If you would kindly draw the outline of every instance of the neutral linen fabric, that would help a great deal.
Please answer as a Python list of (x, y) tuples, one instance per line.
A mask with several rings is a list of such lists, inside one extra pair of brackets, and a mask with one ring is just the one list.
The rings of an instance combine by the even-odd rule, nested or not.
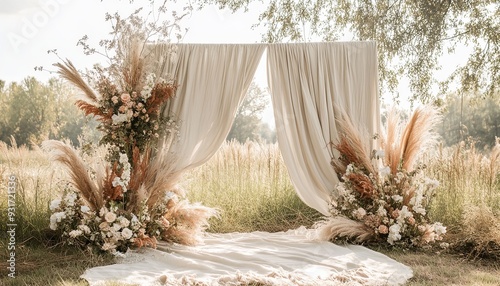
[(338, 43), (276, 44), (269, 46), (267, 51), (268, 65), (268, 77), (275, 117), (278, 142), (293, 185), (300, 198), (308, 205), (328, 216), (328, 202), (338, 180), (330, 162), (333, 155), (330, 143), (339, 142), (335, 121), (341, 111), (350, 116), (351, 120), (358, 124), (370, 134), (378, 133), (380, 129), (379, 112), (376, 46), (375, 42), (340, 42)]
[[(413, 275), (411, 269), (381, 254), (360, 246), (338, 246), (329, 242), (314, 240), (314, 231), (300, 228), (286, 232), (275, 233), (257, 232), (251, 233), (207, 234), (204, 245), (191, 247), (179, 245), (160, 245), (157, 250), (147, 249), (127, 253), (126, 257), (118, 264), (93, 268), (86, 271), (82, 277), (88, 281), (91, 286), (113, 281), (142, 285), (240, 285), (243, 283), (260, 282), (266, 285), (314, 285), (318, 286), (333, 285), (402, 285)], [(162, 279), (167, 283), (161, 284)]]
[[(203, 164), (216, 152), (227, 137), (239, 105), (244, 97), (253, 77), (266, 45), (260, 44), (179, 44), (174, 46), (170, 45), (157, 45), (154, 52), (158, 54), (158, 61), (163, 67), (162, 76), (168, 75), (174, 79), (178, 87), (176, 94), (165, 111), (163, 116), (171, 116), (180, 121), (180, 141), (174, 144), (171, 151), (176, 157), (174, 171), (187, 170)], [(162, 58), (161, 51), (175, 49), (178, 55), (174, 58)]]

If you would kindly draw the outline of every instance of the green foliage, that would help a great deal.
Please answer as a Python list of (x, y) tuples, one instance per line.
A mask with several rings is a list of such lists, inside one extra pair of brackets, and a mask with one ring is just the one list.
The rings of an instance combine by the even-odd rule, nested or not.
[[(268, 0), (258, 19), (258, 24), (267, 28), (267, 32), (262, 36), (264, 41), (269, 42), (322, 40), (333, 41), (348, 36), (355, 40), (376, 40), (378, 45), (379, 74), (385, 86), (394, 91), (402, 75), (408, 76), (414, 99), (428, 102), (436, 98), (431, 89), (436, 81), (433, 76), (433, 72), (439, 69), (438, 59), (445, 51), (452, 54), (457, 46), (466, 45), (472, 50), (465, 65), (457, 68), (448, 80), (442, 83), (442, 91), (443, 95), (451, 82), (458, 79), (461, 91), (472, 91), (493, 96), (498, 89), (500, 81), (500, 21), (498, 15), (500, 9), (498, 0), (444, 1), (422, 1), (418, 0), (400, 1), (387, 0), (379, 1), (318, 0), (312, 1), (290, 0)], [(258, 1), (244, 0), (199, 0), (200, 5), (209, 4), (216, 4), (221, 8), (229, 8), (233, 10), (248, 9), (251, 4)]]
[(500, 100), (492, 98), (476, 99), (465, 98), (453, 95), (445, 99), (444, 108), (442, 123), (438, 126), (438, 131), (442, 137), (446, 146), (451, 146), (465, 140), (471, 140), (475, 142), (475, 146), (480, 149), (487, 148), (492, 148), (495, 144), (495, 138), (500, 136)]
[[(233, 139), (243, 143), (247, 140), (257, 140), (260, 136), (266, 134), (259, 134), (262, 128), (263, 128), (261, 120), (261, 114), (268, 104), (268, 95), (254, 82), (252, 82), (245, 97), (238, 110), (234, 120), (233, 125), (226, 139), (229, 141), (233, 140)], [(272, 140), (272, 135), (269, 136)]]
[(4, 90), (0, 89), (0, 141), (9, 142), (12, 136), (19, 145), (28, 145), (37, 144), (46, 139), (69, 139), (74, 145), (78, 145), (79, 136), (82, 134), (82, 129), (85, 123), (85, 118), (77, 109), (70, 98), (74, 94), (73, 90), (59, 80), (51, 79), (47, 83), (43, 83), (32, 77), (28, 77), (20, 83), (11, 83)]

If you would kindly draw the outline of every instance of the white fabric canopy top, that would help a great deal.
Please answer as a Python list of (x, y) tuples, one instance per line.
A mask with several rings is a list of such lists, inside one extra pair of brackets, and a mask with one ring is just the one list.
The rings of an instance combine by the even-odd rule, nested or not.
[[(338, 139), (335, 121), (341, 111), (373, 135), (380, 130), (380, 120), (377, 81), (376, 43), (372, 42), (348, 42), (340, 43), (224, 45), (178, 44), (178, 60), (173, 62), (161, 52), (170, 47), (159, 45), (153, 48), (163, 72), (173, 75), (179, 85), (176, 96), (165, 110), (164, 116), (174, 115), (181, 120), (180, 139), (172, 149), (176, 157), (174, 170), (182, 171), (201, 165), (217, 151), (229, 132), (237, 109), (245, 94), (264, 50), (268, 50), (268, 77), (275, 117), (279, 145), (292, 181), (300, 198), (308, 205), (327, 215), (331, 195), (338, 180), (329, 160), (333, 155), (329, 143)], [(179, 245), (160, 245), (157, 250), (143, 249), (128, 252), (118, 264), (88, 269), (83, 276), (91, 285), (100, 285), (108, 281), (116, 281), (142, 285), (245, 285), (253, 282), (272, 285), (401, 285), (413, 275), (411, 269), (383, 255), (360, 246), (337, 246), (329, 242), (318, 240), (315, 230), (300, 229), (277, 233), (262, 233), (206, 234), (204, 245), (191, 247)]]

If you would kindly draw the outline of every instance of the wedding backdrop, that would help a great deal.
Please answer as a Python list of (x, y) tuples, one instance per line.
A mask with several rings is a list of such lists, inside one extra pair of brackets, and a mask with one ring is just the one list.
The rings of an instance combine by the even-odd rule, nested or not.
[(155, 47), (156, 58), (165, 75), (179, 79), (176, 98), (171, 101), (164, 115), (175, 114), (182, 122), (180, 131), (182, 141), (174, 147), (173, 151), (187, 168), (196, 167), (207, 161), (218, 149), (228, 134), (238, 107), (241, 102), (252, 79), (263, 52), (267, 49), (268, 57), (267, 70), (279, 145), (296, 191), (305, 203), (325, 215), (329, 215), (328, 206), (331, 193), (338, 181), (330, 162), (333, 155), (328, 145), (338, 140), (335, 118), (342, 112), (372, 135), (380, 132), (376, 42), (346, 42), (342, 43), (277, 44), (182, 44), (176, 45), (178, 58), (164, 57), (165, 51), (171, 49), (170, 45), (159, 45)]
[[(237, 110), (251, 81), (264, 50), (268, 53), (267, 71), (275, 118), (279, 145), (296, 191), (303, 201), (326, 216), (330, 216), (329, 205), (339, 179), (330, 163), (335, 154), (329, 143), (339, 141), (337, 121), (341, 116), (348, 116), (356, 126), (371, 134), (380, 133), (376, 42), (341, 42), (335, 43), (281, 44), (200, 44), (156, 45), (151, 48), (156, 67), (162, 77), (176, 79), (176, 95), (161, 112), (164, 118), (176, 118), (180, 121), (179, 137), (165, 156), (175, 156), (176, 160), (170, 172), (184, 171), (203, 164), (215, 153), (226, 138)], [(350, 285), (400, 285), (412, 276), (412, 270), (385, 256), (360, 246), (338, 246), (323, 239), (315, 229), (300, 228), (280, 233), (251, 233), (205, 234), (201, 245), (192, 246), (158, 243), (157, 249), (141, 249), (127, 252), (118, 264), (89, 269), (83, 276), (91, 285), (112, 281), (153, 285), (157, 284), (174, 285), (238, 285), (242, 283), (259, 282), (274, 285), (336, 285), (343, 283)], [(171, 50), (175, 50), (175, 56), (171, 56)]]

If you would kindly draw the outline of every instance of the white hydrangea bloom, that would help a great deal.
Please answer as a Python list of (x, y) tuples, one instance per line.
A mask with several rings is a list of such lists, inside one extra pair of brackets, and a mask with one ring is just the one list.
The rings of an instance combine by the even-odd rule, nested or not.
[(128, 121), (129, 117), (128, 119), (127, 114), (119, 113), (118, 115), (114, 114), (113, 116), (112, 114), (112, 120), (113, 124), (117, 125), (118, 124)]
[(405, 219), (413, 217), (413, 213), (412, 212), (408, 210), (407, 206), (403, 206), (399, 213), (399, 215), (397, 219), (398, 224), (400, 224), (401, 225), (405, 223)]
[(88, 206), (84, 205), (83, 204), (80, 208), (80, 209), (82, 213), (86, 213), (90, 212), (90, 208)]
[(403, 201), (403, 197), (399, 195), (395, 195), (391, 196), (391, 197), (394, 201), (398, 203)]
[(51, 200), (50, 206), (50, 210), (53, 211), (58, 208), (60, 207), (61, 200), (60, 199), (56, 199), (52, 201)]
[(69, 236), (72, 238), (75, 238), (81, 235), (82, 235), (82, 231), (80, 230), (73, 230), (69, 232)]
[(86, 225), (79, 225), (78, 228), (79, 229), (82, 231), (84, 232), (82, 233), (88, 234), (92, 233), (91, 232), (90, 228)]
[(390, 174), (391, 170), (388, 166), (384, 166), (384, 167), (379, 168), (379, 176), (383, 178), (384, 177), (385, 177)]
[(399, 224), (393, 224), (393, 225), (389, 227), (389, 233), (387, 241), (388, 241), (392, 246), (396, 240), (397, 241), (401, 239), (401, 235), (400, 232), (401, 228)]
[(77, 197), (76, 193), (68, 193), (65, 198), (65, 201), (68, 206), (74, 206), (75, 204), (75, 200), (76, 202)]
[(437, 222), (432, 225), (432, 226), (435, 232), (438, 236), (440, 236), (446, 233), (446, 227), (441, 224), (443, 223)]

